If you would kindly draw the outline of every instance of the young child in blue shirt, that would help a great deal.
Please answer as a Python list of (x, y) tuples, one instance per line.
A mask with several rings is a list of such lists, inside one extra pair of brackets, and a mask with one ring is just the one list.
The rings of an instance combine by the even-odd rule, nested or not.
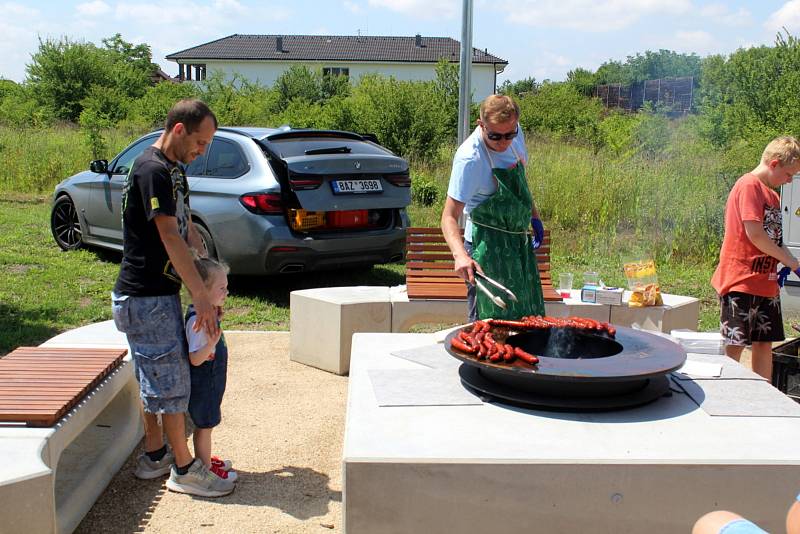
[[(203, 462), (213, 474), (225, 480), (236, 481), (237, 473), (232, 470), (232, 463), (212, 455), (212, 431), (221, 421), (221, 404), (226, 385), (228, 350), (220, 327), (214, 339), (210, 339), (205, 330), (195, 331), (193, 327), (196, 317), (194, 308), (191, 304), (186, 312), (185, 328), (190, 362), (191, 390), (188, 410), (195, 427), (193, 438), (195, 458)], [(228, 291), (227, 266), (208, 258), (197, 258), (194, 265), (207, 288), (211, 304), (219, 310), (220, 316)]]

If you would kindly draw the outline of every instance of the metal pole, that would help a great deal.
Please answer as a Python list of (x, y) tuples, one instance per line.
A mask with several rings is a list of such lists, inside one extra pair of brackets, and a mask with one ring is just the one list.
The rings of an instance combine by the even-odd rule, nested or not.
[(472, 40), (472, 24), (473, 0), (463, 0), (462, 15), (462, 26), (460, 56), (459, 91), (459, 109), (458, 132), (458, 143), (460, 144), (464, 141), (471, 131), (470, 124), (471, 86)]

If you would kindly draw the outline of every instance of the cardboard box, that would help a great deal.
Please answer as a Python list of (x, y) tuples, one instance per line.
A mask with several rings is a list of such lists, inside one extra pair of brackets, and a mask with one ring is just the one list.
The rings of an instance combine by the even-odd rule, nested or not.
[(596, 286), (584, 286), (581, 291), (581, 301), (583, 302), (612, 305), (621, 305), (624, 291), (622, 288), (604, 288)]
[(622, 288), (598, 288), (596, 291), (596, 295), (595, 302), (599, 304), (618, 305), (622, 304), (624, 289)]

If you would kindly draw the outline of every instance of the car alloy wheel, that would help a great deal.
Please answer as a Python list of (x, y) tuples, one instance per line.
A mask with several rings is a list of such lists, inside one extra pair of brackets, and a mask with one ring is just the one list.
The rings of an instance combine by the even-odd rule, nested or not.
[(82, 232), (77, 212), (73, 203), (69, 197), (65, 195), (58, 198), (54, 203), (51, 214), (51, 229), (53, 237), (60, 248), (64, 250), (72, 250), (80, 248), (83, 245)]
[(194, 225), (204, 244), (209, 258), (214, 259), (218, 259), (216, 249), (210, 234), (207, 229), (203, 226), (199, 224), (195, 223)]

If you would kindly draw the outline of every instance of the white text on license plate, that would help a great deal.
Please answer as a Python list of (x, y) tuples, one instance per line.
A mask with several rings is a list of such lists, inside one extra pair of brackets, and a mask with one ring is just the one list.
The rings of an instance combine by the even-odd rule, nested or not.
[(382, 187), (380, 181), (376, 179), (369, 179), (367, 180), (336, 180), (331, 182), (334, 193), (340, 194), (349, 193), (373, 193), (382, 191)]

